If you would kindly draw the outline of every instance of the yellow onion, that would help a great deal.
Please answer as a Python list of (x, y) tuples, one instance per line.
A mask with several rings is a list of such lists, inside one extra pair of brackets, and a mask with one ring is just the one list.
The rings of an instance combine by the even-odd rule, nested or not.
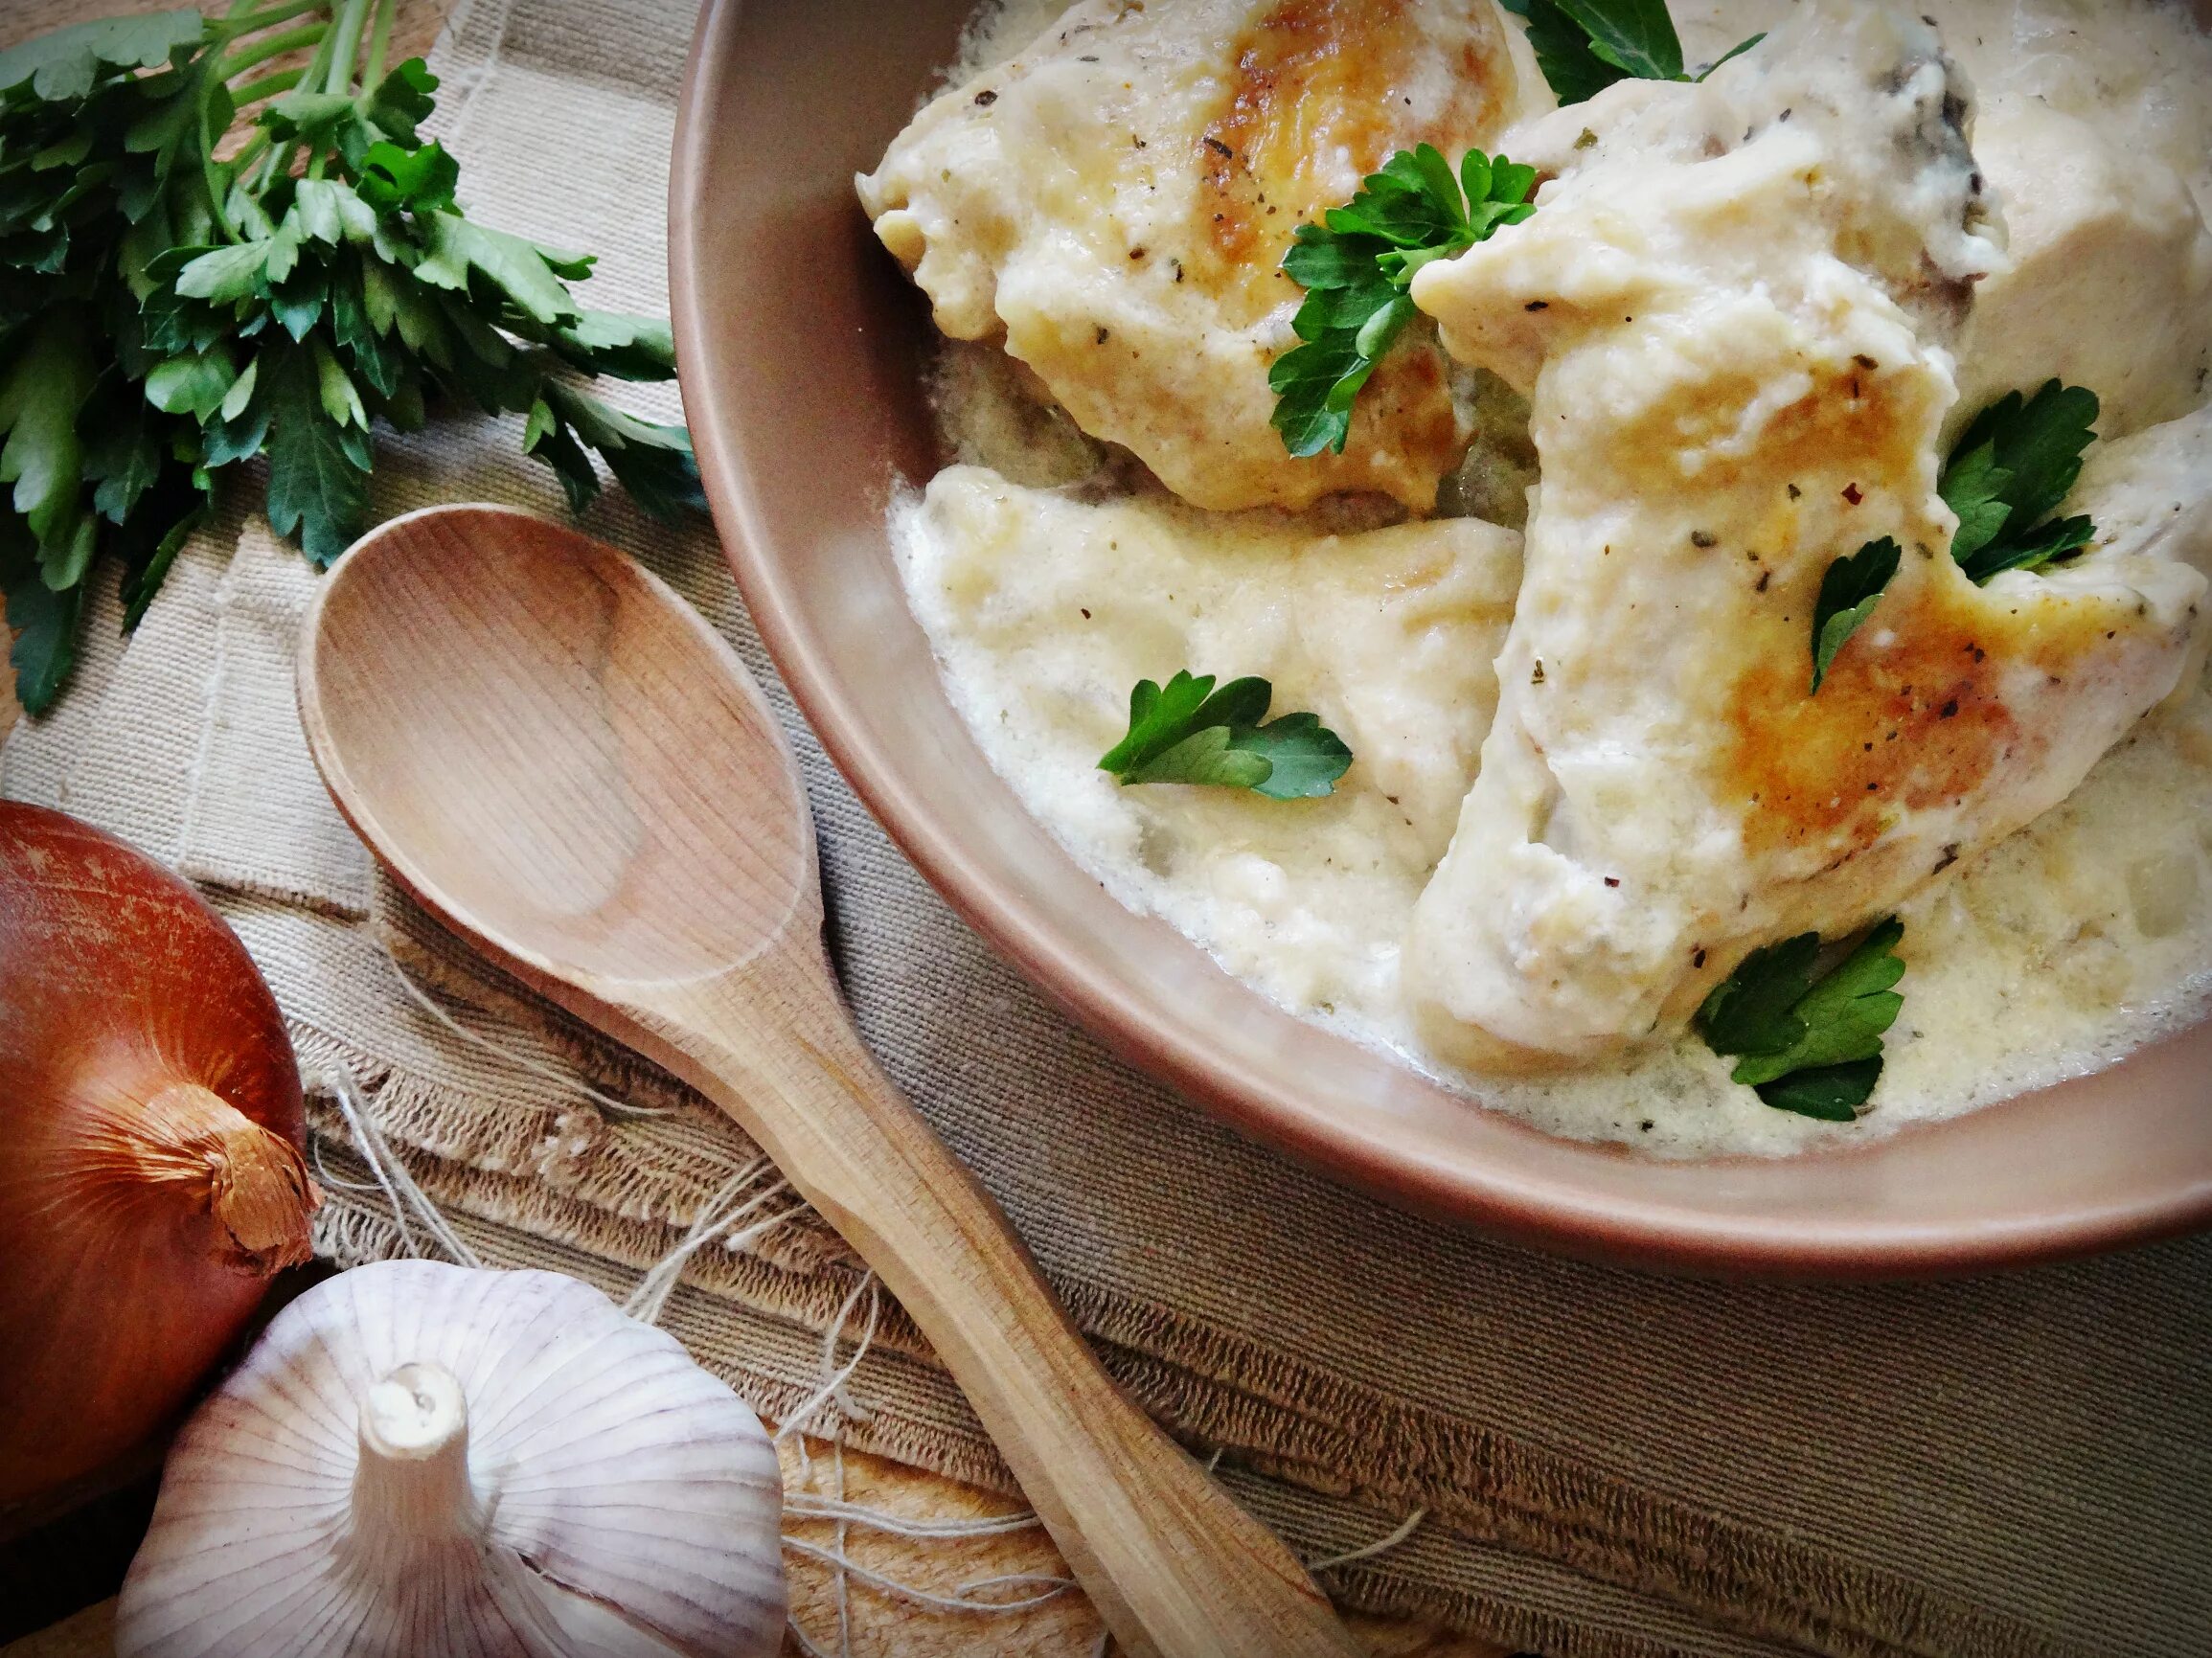
[(302, 1158), (303, 1110), (299, 1075), (279, 1011), (241, 943), (184, 881), (114, 838), (55, 811), (0, 802), (0, 1505), (22, 1500), (93, 1470), (166, 1425), (252, 1315), (275, 1271), (307, 1260), (315, 1192)]

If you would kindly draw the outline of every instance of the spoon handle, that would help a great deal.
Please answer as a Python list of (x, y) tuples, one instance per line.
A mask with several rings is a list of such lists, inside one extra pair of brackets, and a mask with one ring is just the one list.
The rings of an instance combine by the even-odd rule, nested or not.
[(826, 962), (784, 951), (710, 984), (651, 992), (648, 1005), (630, 1002), (652, 1050), (730, 1114), (871, 1266), (914, 1319), (959, 1384), (1124, 1652), (1145, 1658), (1346, 1658), (1359, 1650), (1298, 1562), (1273, 1534), (1246, 1513), (1106, 1375), (1000, 1210), (878, 1067), (851, 1024)]

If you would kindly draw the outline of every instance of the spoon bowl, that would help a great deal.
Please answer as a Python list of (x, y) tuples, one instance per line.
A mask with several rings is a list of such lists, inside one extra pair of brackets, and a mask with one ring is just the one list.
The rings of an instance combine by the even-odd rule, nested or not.
[[(437, 913), (468, 917), (467, 928), (504, 956), (545, 972), (586, 967), (597, 976), (640, 983), (690, 980), (740, 966), (792, 926), (819, 922), (819, 898), (810, 815), (779, 727), (755, 684), (705, 622), (622, 554), (516, 510), (476, 507), (434, 510), (393, 521), (330, 576), (303, 652), (303, 674), (327, 734), (318, 745), (333, 792), (402, 882)], [(700, 788), (693, 761), (708, 755), (745, 809)]]
[(1140, 1658), (1343, 1658), (1357, 1651), (1302, 1566), (1111, 1383), (993, 1202), (875, 1064), (852, 1026), (822, 944), (819, 878), (805, 794), (773, 715), (735, 652), (674, 592), (617, 552), (528, 514), (486, 506), (429, 510), (391, 521), (354, 546), (320, 587), (299, 657), (301, 720), (337, 805), (394, 875), (443, 920), (555, 1001), (687, 1079), (738, 1122), (897, 1295), (963, 1389), (1124, 1651)]

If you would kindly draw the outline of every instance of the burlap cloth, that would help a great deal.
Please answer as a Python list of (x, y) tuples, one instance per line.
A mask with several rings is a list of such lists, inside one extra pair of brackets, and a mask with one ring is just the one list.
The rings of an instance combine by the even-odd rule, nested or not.
[[(1355, 1549), (1422, 1507), (1429, 1517), (1403, 1547), (1328, 1575), (1348, 1603), (1451, 1623), (1562, 1658), (1772, 1652), (1967, 1655), (2212, 1654), (2212, 1244), (2202, 1240), (1974, 1283), (1887, 1287), (1722, 1286), (1602, 1270), (1472, 1241), (1345, 1192), (1242, 1141), (1112, 1060), (998, 963), (901, 860), (790, 713), (702, 523), (670, 534), (610, 499), (590, 525), (675, 581), (737, 644), (783, 707), (812, 789), (840, 963), (863, 1029), (883, 1061), (1001, 1200), (1119, 1377), (1197, 1446), (1225, 1448), (1224, 1478), (1309, 1556)], [(308, 1067), (350, 1069), (415, 1173), (488, 1261), (553, 1266), (623, 1291), (754, 1151), (715, 1113), (487, 978), (381, 884), (318, 785), (295, 721), (290, 657), (313, 575), (242, 503), (197, 540), (132, 641), (120, 639), (111, 591), (78, 684), (57, 714), (9, 738), (0, 787), (108, 825), (196, 879), (247, 941), (284, 1002)], [(679, 0), (469, 0), (439, 47), (440, 133), (460, 153), (468, 210), (504, 228), (604, 255), (591, 303), (639, 311), (664, 307), (664, 196), (674, 97), (692, 18)], [(853, 1289), (858, 1268), (826, 1228), (804, 1222), (696, 1262), (666, 1321), (766, 1414), (786, 1412), (814, 1385), (824, 1327)], [(856, 1376), (858, 1446), (985, 1485), (1007, 1477), (954, 1389), (895, 1315)], [(378, 510), (475, 497), (559, 511), (557, 492), (502, 424), (447, 419), (424, 436), (383, 443)], [(318, 1241), (342, 1262), (406, 1247), (325, 1101), (315, 1122), (330, 1194)], [(455, 1038), (399, 990), (387, 943), (472, 1027), (538, 1065), (583, 1074), (669, 1116), (613, 1120), (556, 1081)], [(673, 416), (673, 389), (650, 388), (637, 406)]]

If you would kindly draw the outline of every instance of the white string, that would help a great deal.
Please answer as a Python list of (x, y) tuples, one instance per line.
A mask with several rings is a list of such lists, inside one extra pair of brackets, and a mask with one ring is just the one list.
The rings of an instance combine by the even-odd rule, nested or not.
[[(838, 1623), (840, 1658), (851, 1658), (851, 1627), (849, 1595), (849, 1581), (852, 1565), (847, 1546), (849, 1538), (847, 1522), (841, 1518), (836, 1522), (833, 1537), (835, 1558), (834, 1588)], [(847, 1495), (843, 1436), (841, 1431), (832, 1445), (836, 1487), (836, 1501), (842, 1505)]]
[[(976, 1588), (1019, 1581), (1050, 1584), (1042, 1593), (1012, 1601), (978, 1600), (965, 1593), (942, 1594), (892, 1578), (851, 1559), (843, 1560), (844, 1568), (855, 1579), (912, 1602), (943, 1611), (1003, 1614), (1029, 1610), (1053, 1601), (1076, 1586), (1074, 1579), (1024, 1575), (980, 1580)], [(840, 1557), (831, 1551), (798, 1538), (785, 1536), (784, 1548), (835, 1569)]]
[(802, 1431), (808, 1422), (834, 1398), (839, 1403), (841, 1413), (865, 1420), (864, 1413), (850, 1410), (840, 1394), (871, 1347), (878, 1322), (880, 1302), (876, 1276), (872, 1269), (861, 1275), (824, 1336), (824, 1365), (833, 1362), (836, 1346), (860, 1299), (866, 1294), (870, 1306), (866, 1326), (850, 1362), (831, 1374), (800, 1407), (785, 1419), (775, 1437), (779, 1442)]
[(650, 1119), (673, 1115), (667, 1108), (640, 1106), (600, 1091), (566, 1070), (538, 1060), (463, 1025), (411, 978), (388, 944), (378, 942), (398, 982), (416, 1005), (451, 1034), (511, 1065), (554, 1083), (596, 1104), (616, 1119)]
[(1007, 1514), (940, 1519), (911, 1518), (852, 1503), (813, 1497), (803, 1492), (787, 1495), (785, 1512), (795, 1518), (825, 1521), (843, 1520), (861, 1528), (912, 1539), (969, 1539), (997, 1536), (1038, 1528), (1041, 1523), (1036, 1513), (1026, 1510)]
[[(643, 1324), (656, 1324), (692, 1256), (788, 1188), (788, 1182), (780, 1178), (735, 1209), (729, 1208), (770, 1165), (764, 1156), (759, 1156), (728, 1178), (699, 1210), (684, 1238), (642, 1277), (623, 1309)], [(765, 1226), (781, 1224), (790, 1211), (772, 1216)], [(733, 1247), (751, 1240), (749, 1237), (733, 1242)]]
[(319, 1137), (310, 1136), (309, 1154), (315, 1169), (318, 1183), (322, 1188), (353, 1192), (369, 1192), (383, 1190), (377, 1181), (355, 1182), (340, 1178), (331, 1173), (325, 1161), (322, 1142)]
[(484, 1263), (451, 1227), (408, 1171), (371, 1120), (369, 1104), (350, 1071), (341, 1064), (329, 1069), (322, 1078), (351, 1133), (356, 1149), (386, 1197), (409, 1255), (420, 1258), (422, 1253), (408, 1224), (409, 1208), (431, 1237), (456, 1262), (479, 1269)]
[(1034, 1573), (1015, 1573), (999, 1575), (968, 1581), (958, 1585), (957, 1594), (972, 1596), (983, 1590), (1013, 1584), (1036, 1584), (1047, 1586), (1057, 1595), (1077, 1586), (1075, 1579), (1063, 1575)]
[(1410, 1538), (1426, 1518), (1425, 1507), (1417, 1510), (1386, 1536), (1375, 1542), (1342, 1554), (1306, 1562), (1309, 1572), (1319, 1572), (1379, 1556), (1401, 1546)]

